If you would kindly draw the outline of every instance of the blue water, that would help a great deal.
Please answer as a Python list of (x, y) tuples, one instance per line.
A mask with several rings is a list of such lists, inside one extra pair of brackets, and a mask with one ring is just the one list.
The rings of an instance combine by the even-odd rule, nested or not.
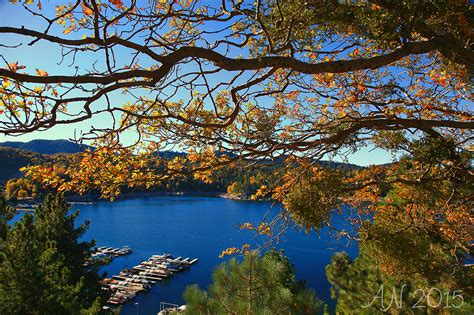
[[(78, 221), (91, 220), (90, 227), (85, 236), (86, 239), (95, 239), (98, 246), (122, 247), (128, 244), (134, 252), (130, 255), (117, 258), (110, 264), (101, 269), (111, 275), (118, 274), (122, 269), (132, 267), (153, 255), (169, 252), (176, 256), (199, 258), (198, 263), (192, 265), (189, 271), (176, 274), (172, 277), (154, 285), (150, 291), (139, 295), (130, 303), (124, 304), (122, 314), (137, 314), (137, 307), (139, 314), (156, 314), (159, 310), (161, 302), (180, 304), (184, 302), (182, 294), (187, 285), (196, 284), (205, 289), (210, 284), (213, 267), (226, 260), (219, 258), (220, 251), (233, 246), (238, 247), (246, 242), (256, 246), (264, 241), (248, 231), (239, 231), (238, 225), (245, 222), (259, 223), (270, 208), (270, 204), (264, 202), (236, 201), (218, 198), (177, 196), (159, 196), (155, 197), (130, 199), (113, 202), (102, 201), (91, 204), (74, 204), (73, 209), (81, 210)], [(274, 246), (284, 250), (296, 267), (296, 277), (307, 281), (308, 285), (316, 291), (317, 295), (333, 308), (335, 303), (330, 298), (330, 286), (326, 279), (325, 268), (334, 252), (345, 250), (353, 256), (357, 254), (356, 246), (347, 247), (347, 239), (337, 241), (323, 232), (321, 236), (290, 230), (284, 235), (284, 240)]]

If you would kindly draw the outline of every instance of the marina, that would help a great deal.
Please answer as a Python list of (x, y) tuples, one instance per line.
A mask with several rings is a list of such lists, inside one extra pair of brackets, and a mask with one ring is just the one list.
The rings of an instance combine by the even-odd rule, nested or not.
[(129, 254), (132, 252), (131, 248), (127, 246), (125, 246), (121, 248), (103, 247), (99, 247), (95, 249), (94, 249), (93, 253), (91, 257), (93, 258), (105, 256), (116, 257)]
[[(121, 315), (132, 315), (141, 314), (157, 314), (160, 310), (160, 302), (164, 301), (178, 305), (186, 304), (183, 294), (187, 286), (197, 284), (203, 290), (212, 283), (212, 273), (215, 267), (226, 261), (229, 257), (223, 259), (218, 256), (222, 250), (231, 246), (248, 243), (254, 247), (265, 240), (261, 238), (256, 238), (253, 234), (240, 231), (234, 222), (245, 222), (258, 223), (270, 205), (263, 202), (237, 201), (218, 198), (182, 196), (156, 196), (158, 197), (120, 200), (115, 203), (100, 201), (90, 205), (78, 205), (72, 208), (80, 210), (79, 222), (91, 220), (90, 227), (83, 240), (95, 239), (100, 241), (97, 246), (120, 248), (124, 245), (129, 245), (133, 252), (128, 255), (118, 257), (108, 264), (100, 266), (100, 272), (107, 272), (107, 277), (119, 276), (122, 271), (131, 269), (157, 254), (170, 253), (177, 258), (199, 258), (199, 262), (194, 264), (185, 272), (174, 272), (171, 277), (156, 276), (155, 282), (147, 292), (137, 294), (130, 302), (121, 305)], [(333, 309), (334, 303), (330, 296), (330, 286), (325, 277), (325, 267), (329, 262), (334, 250), (347, 250), (347, 241), (336, 242), (328, 238), (324, 232), (319, 236), (315, 234), (305, 235), (292, 230), (288, 231), (287, 240), (281, 244), (287, 254), (295, 264), (298, 279), (307, 279), (310, 287), (316, 290), (321, 298)], [(352, 257), (357, 254), (357, 247), (350, 247)], [(115, 308), (111, 303), (108, 307)]]
[(150, 290), (151, 286), (165, 278), (169, 278), (175, 273), (189, 269), (191, 265), (197, 262), (197, 258), (191, 260), (188, 258), (183, 259), (180, 257), (175, 258), (170, 254), (164, 254), (162, 255), (153, 255), (147, 260), (142, 262), (130, 269), (125, 269), (120, 272), (119, 275), (115, 275), (110, 278), (105, 278), (102, 282), (104, 290), (110, 291), (111, 295), (107, 302), (112, 305), (121, 305), (133, 299), (138, 293)]
[(100, 247), (93, 249), (91, 256), (85, 263), (84, 266), (88, 266), (98, 264), (107, 264), (117, 257), (127, 255), (132, 253), (131, 247), (125, 246), (121, 248), (104, 247)]

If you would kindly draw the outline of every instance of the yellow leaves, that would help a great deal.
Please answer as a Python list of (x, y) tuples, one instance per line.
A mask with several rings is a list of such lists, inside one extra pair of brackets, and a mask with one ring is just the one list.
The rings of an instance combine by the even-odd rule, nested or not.
[(3, 88), (7, 88), (11, 86), (11, 81), (7, 80), (3, 80), (2, 82), (2, 86)]
[(272, 234), (271, 228), (270, 224), (263, 222), (254, 230), (256, 230), (258, 234), (262, 235), (271, 236)]
[(254, 225), (250, 223), (247, 222), (243, 224), (239, 227), (240, 230), (244, 230), (244, 229), (248, 230), (252, 230), (254, 229)]
[(36, 71), (36, 72), (39, 76), (46, 77), (48, 76), (48, 72), (45, 71), (37, 68)]
[(167, 168), (173, 171), (179, 171), (183, 170), (184, 164), (184, 159), (180, 157), (175, 157), (175, 158), (167, 163)]
[(263, 198), (265, 198), (270, 192), (267, 186), (266, 185), (262, 185), (263, 186), (259, 186), (261, 187), (257, 189), (256, 193), (251, 196), (251, 200), (257, 200)]
[(225, 256), (237, 254), (239, 251), (239, 249), (235, 247), (231, 247), (229, 248), (228, 248), (224, 250), (220, 253), (219, 258), (224, 258)]
[(218, 109), (223, 110), (221, 109), (225, 109), (228, 105), (230, 100), (229, 92), (225, 90), (224, 90), (220, 92), (219, 92), (215, 98), (215, 101), (217, 105)]
[(33, 89), (33, 90), (35, 93), (40, 94), (44, 91), (43, 87), (39, 86), (35, 86)]
[[(63, 29), (63, 34), (68, 34), (75, 30), (76, 30), (78, 22), (80, 27), (81, 25), (82, 21), (79, 16), (77, 21), (76, 19), (76, 15), (74, 13), (75, 6), (71, 3), (68, 4), (70, 5), (66, 5), (56, 6), (55, 10), (57, 19), (56, 18), (56, 23), (61, 26), (66, 27), (64, 31)], [(99, 8), (100, 10), (100, 5)]]
[(338, 118), (345, 118), (347, 115), (347, 113), (345, 109), (340, 109), (338, 113)]
[(219, 258), (223, 258), (226, 256), (239, 254), (246, 255), (250, 252), (250, 245), (248, 244), (243, 244), (240, 249), (235, 247), (230, 247), (224, 250), (220, 253)]
[(234, 32), (240, 31), (244, 29), (245, 28), (245, 24), (243, 22), (239, 21), (235, 23), (231, 26), (231, 30)]
[[(34, 3), (34, 0), (25, 0), (25, 4), (30, 5)], [(18, 3), (18, 0), (9, 0), (10, 3), (14, 4)]]
[(194, 176), (193, 176), (195, 179), (203, 182), (209, 184), (213, 182), (212, 177), (212, 171), (210, 170), (206, 170), (208, 171), (198, 171), (194, 172)]

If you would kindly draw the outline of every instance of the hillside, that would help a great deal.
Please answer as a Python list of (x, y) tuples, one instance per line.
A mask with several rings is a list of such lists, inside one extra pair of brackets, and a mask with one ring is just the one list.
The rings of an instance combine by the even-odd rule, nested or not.
[(24, 150), (44, 154), (70, 153), (77, 153), (82, 151), (85, 149), (90, 147), (85, 145), (81, 147), (76, 143), (72, 141), (66, 140), (45, 140), (39, 139), (26, 142), (12, 141), (0, 142), (0, 147), (6, 147)]
[(2, 185), (11, 178), (19, 177), (23, 174), (18, 170), (25, 166), (36, 164), (45, 161), (49, 159), (48, 157), (38, 153), (26, 151), (18, 149), (5, 147), (0, 147), (0, 185)]
[[(26, 166), (42, 163), (49, 161), (56, 160), (62, 156), (66, 159), (68, 154), (80, 152), (80, 148), (76, 143), (66, 140), (34, 140), (27, 142), (6, 142), (0, 143), (0, 159), (2, 162), (0, 165), (0, 185), (5, 185), (9, 179), (21, 177), (22, 175), (19, 169)], [(255, 184), (251, 185), (249, 183), (251, 177), (255, 177), (255, 170), (242, 167), (243, 168), (219, 170), (215, 175), (214, 183), (210, 185), (194, 180), (192, 176), (180, 181), (172, 181), (163, 185), (163, 187), (156, 187), (160, 190), (193, 191), (225, 191), (227, 187), (235, 182), (240, 187), (250, 190), (256, 190)], [(284, 158), (280, 158), (275, 161), (265, 160), (259, 160), (265, 171), (257, 176), (266, 181), (271, 181), (273, 172), (282, 168)], [(343, 170), (354, 170), (362, 168), (353, 164), (336, 162), (321, 161), (316, 162), (325, 167)], [(181, 152), (167, 151), (159, 152), (159, 156), (165, 159), (172, 159), (177, 156), (185, 156), (186, 154)]]

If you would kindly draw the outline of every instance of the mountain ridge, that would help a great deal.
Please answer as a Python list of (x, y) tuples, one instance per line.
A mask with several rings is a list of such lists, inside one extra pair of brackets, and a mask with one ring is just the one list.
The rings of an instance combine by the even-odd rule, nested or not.
[(29, 141), (25, 142), (17, 141), (10, 141), (0, 142), (0, 147), (6, 147), (24, 150), (27, 151), (50, 155), (52, 154), (65, 153), (69, 154), (78, 153), (88, 148), (93, 148), (86, 145), (81, 146), (75, 142), (69, 140), (61, 139), (54, 140), (42, 139), (36, 139)]
[[(19, 169), (26, 166), (42, 163), (49, 161), (53, 161), (55, 156), (66, 154), (76, 154), (87, 148), (95, 149), (93, 147), (84, 145), (82, 148), (76, 143), (68, 140), (54, 140), (39, 139), (26, 142), (14, 141), (1, 142), (0, 145), (0, 171), (0, 184), (3, 184), (10, 179), (23, 176)], [(349, 163), (320, 160), (318, 163), (324, 167), (328, 167), (337, 169), (356, 170), (364, 167)], [(157, 155), (166, 159), (171, 159), (177, 156), (185, 156), (187, 153), (171, 151), (162, 151)], [(269, 161), (260, 161), (264, 163)]]

